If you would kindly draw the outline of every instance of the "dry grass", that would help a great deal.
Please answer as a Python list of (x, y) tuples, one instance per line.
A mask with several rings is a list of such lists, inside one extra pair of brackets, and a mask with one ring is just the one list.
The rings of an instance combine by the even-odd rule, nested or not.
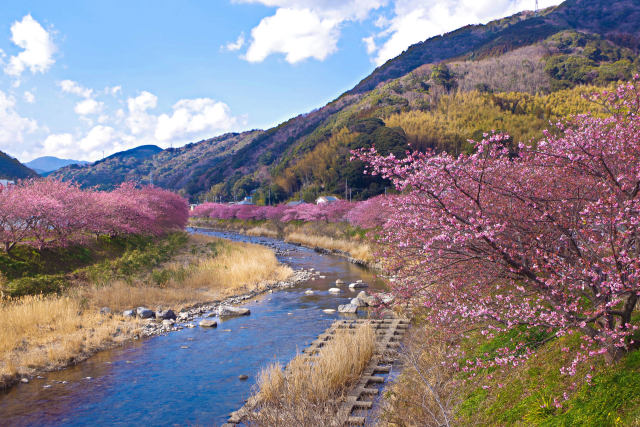
[(104, 316), (95, 311), (83, 311), (78, 298), (60, 297), (48, 297), (31, 296), (12, 301), (4, 300), (0, 305), (0, 316), (3, 320), (3, 326), (0, 330), (0, 388), (17, 375), (29, 375), (40, 369), (53, 369), (69, 364), (75, 358), (82, 358), (112, 343), (127, 340), (137, 334), (138, 326), (136, 322), (125, 323), (121, 320)]
[(280, 425), (343, 425), (345, 420), (338, 420), (335, 414), (346, 391), (355, 383), (373, 355), (375, 348), (375, 333), (370, 324), (363, 324), (354, 329), (337, 331), (332, 340), (322, 347), (317, 356), (312, 358), (302, 355), (295, 356), (284, 371), (280, 364), (274, 364), (262, 370), (258, 379), (258, 391), (254, 397), (255, 410), (248, 421), (252, 424), (273, 426)]
[(326, 236), (322, 236), (297, 232), (293, 232), (286, 235), (285, 241), (302, 244), (302, 245), (312, 247), (318, 247), (330, 250), (335, 250), (347, 253), (352, 257), (363, 262), (369, 262), (373, 260), (370, 246), (368, 244), (357, 241), (344, 240)]
[(125, 341), (138, 334), (139, 322), (124, 319), (119, 316), (110, 317), (99, 314), (100, 307), (108, 307), (115, 313), (138, 306), (179, 308), (196, 303), (209, 301), (240, 293), (278, 281), (286, 280), (293, 272), (290, 268), (279, 263), (271, 250), (261, 246), (226, 241), (207, 236), (192, 235), (188, 246), (171, 261), (155, 271), (165, 280), (159, 284), (152, 281), (153, 273), (142, 276), (128, 282), (116, 281), (105, 286), (90, 284), (77, 287), (64, 296), (38, 297), (26, 297), (14, 300), (0, 300), (0, 318), (4, 322), (0, 332), (0, 388), (18, 375), (30, 375), (37, 371), (53, 369), (67, 365), (75, 359), (85, 357), (114, 343)]
[(260, 287), (274, 282), (286, 280), (293, 272), (290, 268), (279, 263), (273, 251), (261, 246), (227, 241), (207, 236), (195, 236), (194, 242), (201, 244), (219, 243), (222, 249), (216, 256), (195, 256), (190, 253), (182, 259), (175, 260), (164, 265), (160, 271), (167, 277), (167, 281), (161, 285), (149, 284), (148, 278), (130, 284), (120, 281), (105, 287), (85, 287), (80, 293), (96, 308), (106, 306), (118, 311), (139, 306), (169, 306), (175, 309), (201, 302), (214, 300)]
[(273, 238), (278, 238), (279, 234), (277, 230), (274, 230), (265, 226), (257, 226), (246, 230), (245, 234), (252, 236), (268, 237)]
[(441, 333), (437, 330), (427, 326), (413, 328), (406, 339), (407, 346), (401, 354), (404, 368), (401, 374), (387, 392), (380, 416), (380, 426), (450, 426), (453, 421), (453, 409), (458, 401), (460, 393), (460, 386), (456, 384), (452, 370), (446, 367), (449, 355), (447, 345)]

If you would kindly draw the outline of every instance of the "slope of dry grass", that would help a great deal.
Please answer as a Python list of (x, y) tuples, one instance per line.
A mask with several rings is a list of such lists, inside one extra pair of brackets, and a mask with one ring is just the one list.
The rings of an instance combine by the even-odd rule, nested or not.
[(337, 250), (348, 254), (352, 257), (360, 261), (367, 263), (373, 260), (370, 245), (357, 241), (343, 239), (339, 239), (327, 236), (302, 233), (298, 232), (293, 232), (286, 235), (285, 241), (288, 242), (298, 243), (305, 246), (312, 247), (317, 247), (334, 251)]

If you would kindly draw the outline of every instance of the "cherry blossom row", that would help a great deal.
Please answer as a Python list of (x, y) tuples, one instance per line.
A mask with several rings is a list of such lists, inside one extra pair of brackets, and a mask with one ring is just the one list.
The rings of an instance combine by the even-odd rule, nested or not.
[(333, 203), (317, 204), (304, 203), (295, 205), (262, 206), (237, 204), (233, 205), (213, 203), (205, 203), (195, 207), (191, 213), (192, 217), (220, 219), (261, 220), (272, 220), (284, 222), (301, 221), (346, 222), (364, 228), (374, 228), (380, 226), (385, 222), (388, 215), (384, 196), (380, 196), (361, 202), (338, 201)]
[(188, 206), (186, 201), (175, 193), (154, 187), (136, 188), (133, 184), (127, 183), (110, 192), (83, 190), (73, 184), (56, 180), (42, 179), (40, 180), (26, 180), (7, 187), (0, 186), (0, 241), (8, 254), (17, 244), (29, 244), (39, 249), (81, 243), (92, 236), (103, 235), (113, 236), (127, 234), (160, 235), (174, 229), (184, 229), (188, 219)]

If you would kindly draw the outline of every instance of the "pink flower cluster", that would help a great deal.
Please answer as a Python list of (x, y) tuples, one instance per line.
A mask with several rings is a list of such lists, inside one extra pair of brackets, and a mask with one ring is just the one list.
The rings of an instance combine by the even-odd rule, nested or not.
[[(394, 284), (397, 296), (417, 300), (427, 308), (433, 323), (457, 335), (467, 327), (482, 328), (485, 335), (490, 336), (518, 327), (536, 328), (559, 336), (580, 330), (584, 338), (582, 348), (574, 350), (574, 361), (564, 372), (575, 375), (578, 363), (603, 353), (610, 361), (637, 345), (630, 337), (638, 327), (631, 319), (640, 294), (640, 86), (637, 78), (614, 91), (593, 96), (606, 106), (611, 115), (605, 118), (581, 115), (560, 123), (534, 146), (512, 147), (506, 134), (490, 134), (477, 144), (474, 154), (455, 157), (448, 154), (414, 153), (403, 159), (380, 155), (373, 149), (354, 152), (354, 156), (369, 164), (369, 172), (391, 179), (402, 195), (389, 200), (389, 219), (385, 222), (380, 242), (385, 256), (398, 279)], [(515, 342), (510, 351), (496, 355), (495, 365), (512, 364), (528, 352), (526, 348), (540, 343)]]
[(386, 220), (388, 212), (386, 206), (386, 201), (383, 195), (363, 202), (353, 202), (341, 201), (325, 204), (317, 204), (304, 203), (297, 205), (260, 206), (252, 205), (232, 205), (213, 203), (205, 203), (195, 207), (191, 213), (192, 217), (220, 219), (260, 220), (272, 220), (284, 222), (299, 221), (311, 222), (316, 221), (321, 221), (334, 223), (347, 221), (353, 225), (365, 228), (374, 228), (382, 225)]
[(184, 228), (188, 219), (188, 206), (185, 200), (174, 193), (154, 187), (137, 188), (132, 184), (125, 183), (110, 193), (90, 190), (83, 190), (72, 184), (55, 180), (44, 179), (23, 181), (7, 187), (0, 186), (0, 241), (7, 253), (17, 244), (28, 244), (38, 248), (61, 246), (80, 242), (92, 235), (116, 235), (127, 234), (160, 235), (170, 230)]

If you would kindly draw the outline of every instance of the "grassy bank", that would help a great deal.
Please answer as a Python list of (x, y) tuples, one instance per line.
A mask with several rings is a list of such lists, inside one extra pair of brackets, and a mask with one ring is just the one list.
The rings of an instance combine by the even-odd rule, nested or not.
[(375, 334), (373, 328), (366, 323), (352, 330), (346, 329), (337, 331), (334, 338), (321, 348), (317, 356), (311, 358), (302, 354), (295, 357), (284, 370), (280, 364), (276, 363), (262, 370), (259, 376), (252, 414), (249, 418), (249, 424), (265, 426), (292, 425), (344, 425), (345, 420), (336, 420), (336, 413), (347, 390), (355, 383), (373, 355), (375, 348)]
[[(404, 355), (404, 370), (393, 386), (385, 393), (385, 407), (380, 424), (390, 426), (421, 425), (487, 425), (612, 426), (640, 425), (640, 352), (634, 350), (612, 365), (597, 359), (579, 368), (575, 376), (561, 375), (560, 368), (571, 364), (570, 349), (579, 348), (582, 340), (578, 334), (558, 338), (540, 346), (532, 357), (519, 365), (504, 370), (494, 369), (481, 370), (475, 375), (461, 373), (445, 367), (449, 364), (447, 343), (439, 331), (420, 324), (409, 337)], [(515, 341), (514, 333), (500, 334), (489, 341), (472, 333), (458, 343), (471, 356), (482, 358)], [(529, 334), (529, 343), (539, 342), (544, 332)]]
[[(207, 236), (177, 233), (156, 241), (118, 242), (100, 243), (100, 248), (87, 248), (86, 257), (76, 269), (61, 263), (57, 270), (53, 262), (42, 262), (43, 255), (35, 256), (42, 268), (23, 277), (4, 281), (5, 295), (0, 302), (0, 316), (7, 326), (0, 329), (0, 388), (11, 384), (16, 378), (63, 367), (85, 358), (101, 349), (116, 345), (139, 336), (141, 324), (135, 320), (125, 319), (118, 314), (123, 310), (139, 306), (172, 308), (176, 310), (198, 303), (210, 301), (285, 279), (291, 274), (291, 269), (279, 264), (273, 252), (264, 247), (227, 241)], [(65, 284), (53, 290), (43, 291), (42, 270), (47, 272)], [(102, 315), (99, 310), (106, 306), (116, 315)], [(36, 284), (30, 288), (16, 286), (28, 280)], [(75, 253), (79, 248), (70, 248)]]
[(221, 220), (205, 218), (192, 218), (189, 224), (193, 226), (208, 227), (223, 230), (234, 231), (249, 235), (277, 238), (290, 242), (313, 248), (319, 248), (343, 254), (365, 264), (371, 264), (374, 260), (371, 245), (366, 237), (366, 231), (345, 223), (307, 222), (293, 221), (285, 224), (269, 220), (255, 221), (244, 221), (235, 219), (229, 220)]

